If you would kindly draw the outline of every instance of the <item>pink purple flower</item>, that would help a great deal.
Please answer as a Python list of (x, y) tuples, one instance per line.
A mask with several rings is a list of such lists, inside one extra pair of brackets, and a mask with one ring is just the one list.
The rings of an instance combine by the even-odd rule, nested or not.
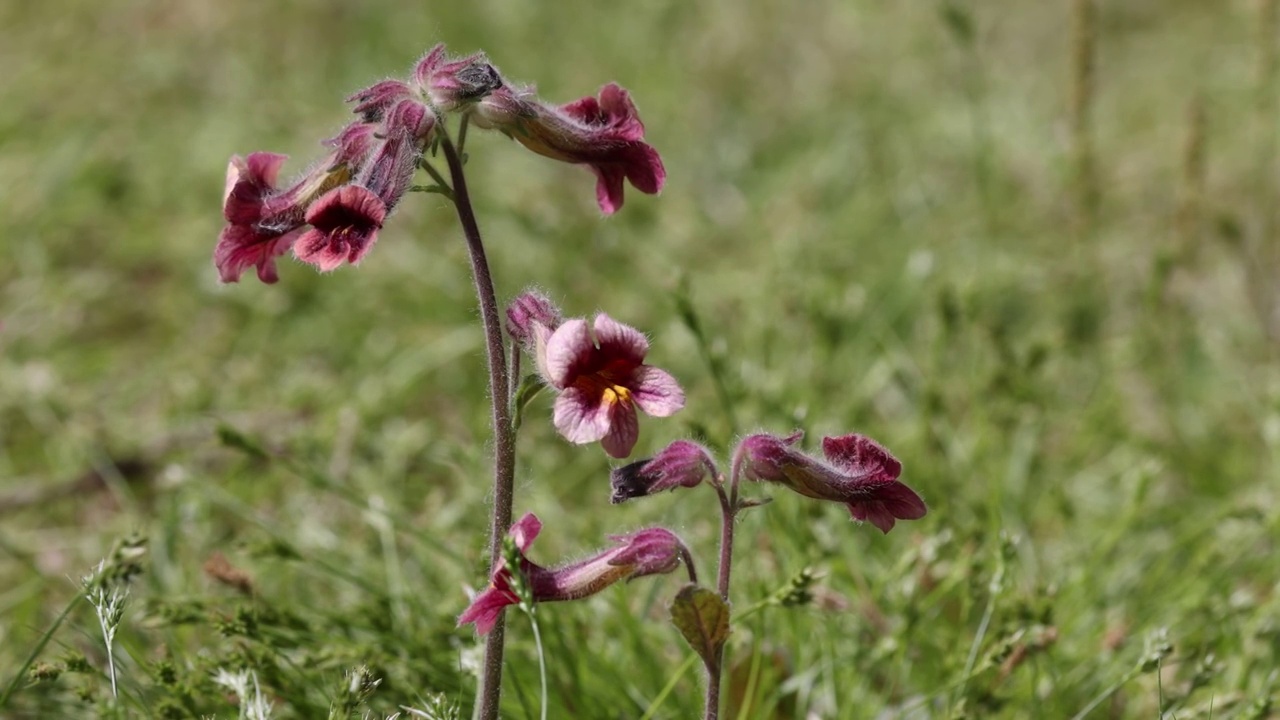
[[(524, 555), (541, 530), (541, 521), (530, 512), (514, 524), (509, 533), (520, 553), (520, 570), (528, 583), (534, 602), (568, 601), (584, 598), (597, 593), (617, 582), (655, 574), (673, 572), (682, 561), (690, 562), (688, 551), (675, 534), (663, 528), (651, 528), (624, 535), (609, 536), (616, 545), (589, 558), (557, 568), (546, 568), (529, 561)], [(477, 633), (484, 636), (491, 630), (507, 606), (517, 604), (519, 599), (511, 588), (512, 573), (504, 563), (493, 574), (488, 588), (477, 594), (458, 619), (458, 625), (474, 623)]]
[(289, 250), (303, 236), (310, 208), (319, 198), (349, 181), (374, 150), (376, 126), (365, 123), (352, 123), (335, 138), (324, 142), (332, 150), (289, 187), (282, 190), (276, 187), (277, 177), (287, 156), (263, 152), (251, 153), (247, 158), (233, 157), (228, 165), (223, 212), (227, 223), (220, 235), (213, 255), (223, 282), (236, 282), (247, 268), (256, 266), (258, 277), (264, 282), (273, 284), (278, 278), (274, 260)]
[(825, 463), (797, 450), (792, 446), (803, 436), (798, 432), (786, 437), (763, 434), (748, 436), (739, 446), (738, 453), (744, 463), (743, 469), (749, 479), (778, 483), (808, 497), (844, 503), (855, 520), (870, 522), (886, 534), (894, 527), (896, 520), (911, 520), (923, 518), (928, 510), (919, 495), (898, 480), (902, 468), (900, 462), (882, 446), (865, 436), (856, 434), (823, 438)]
[(452, 60), (446, 56), (444, 44), (439, 44), (426, 54), (414, 68), (413, 81), (418, 91), (440, 112), (451, 112), (480, 99), (503, 85), (502, 77), (482, 53)]
[(612, 82), (602, 88), (598, 97), (590, 96), (559, 106), (542, 103), (535, 97), (531, 88), (512, 88), (508, 84), (494, 89), (475, 105), (471, 115), (478, 126), (500, 130), (534, 152), (564, 162), (587, 165), (597, 177), (597, 203), (605, 214), (612, 214), (622, 207), (624, 199), (624, 178), (643, 193), (657, 194), (665, 182), (665, 171), (660, 156), (653, 147), (644, 142), (644, 127), (628, 92)]
[(706, 476), (717, 477), (719, 472), (713, 459), (705, 447), (689, 440), (676, 440), (652, 458), (635, 462), (615, 469), (611, 473), (612, 496), (611, 503), (618, 504), (633, 498), (645, 496), (680, 487), (696, 487)]
[(637, 407), (653, 417), (667, 417), (680, 410), (686, 401), (681, 387), (668, 372), (643, 363), (649, 348), (648, 340), (640, 332), (601, 313), (595, 317), (594, 326), (579, 318), (566, 320), (551, 333), (539, 358), (539, 366), (547, 383), (559, 391), (554, 407), (553, 422), (558, 431), (570, 442), (582, 444), (600, 441), (606, 453), (617, 458), (628, 457), (638, 438)]

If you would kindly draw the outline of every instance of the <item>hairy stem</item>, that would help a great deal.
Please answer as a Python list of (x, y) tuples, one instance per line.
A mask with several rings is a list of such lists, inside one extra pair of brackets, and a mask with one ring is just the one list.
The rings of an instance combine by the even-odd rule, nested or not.
[[(728, 604), (732, 564), (734, 529), (737, 514), (741, 507), (739, 500), (739, 487), (742, 458), (740, 447), (733, 457), (730, 473), (728, 493), (725, 489), (723, 479), (715, 485), (720, 504), (722, 518), (717, 579), (717, 593)], [(714, 663), (708, 665), (708, 679), (704, 707), (704, 720), (717, 720), (719, 713), (720, 692), (724, 650), (722, 646)]]
[[(515, 453), (505, 349), (495, 290), (478, 226), (470, 200), (461, 158), (447, 134), (440, 132), (440, 145), (449, 167), (455, 207), (466, 238), (485, 336), (495, 456), (490, 546), (492, 572), (501, 560), (503, 539), (512, 522), (513, 488)], [(504, 623), (502, 618), (487, 636), (476, 713), (479, 720), (494, 720), (498, 718), (504, 650)]]

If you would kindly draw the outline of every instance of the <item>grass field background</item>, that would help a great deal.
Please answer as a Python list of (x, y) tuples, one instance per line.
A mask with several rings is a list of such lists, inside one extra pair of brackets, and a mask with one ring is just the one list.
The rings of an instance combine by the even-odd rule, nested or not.
[[(1276, 2), (1129, 0), (1088, 11), (1084, 2), (883, 3), (741, 0), (524, 3), (502, 0), (457, 3), (66, 0), (0, 4), (0, 689), (23, 672), (0, 717), (238, 717), (236, 699), (212, 681), (217, 669), (253, 669), (278, 718), (383, 717), (438, 692), (470, 712), (474, 637), (453, 622), (483, 578), (489, 463), (483, 347), (461, 234), (448, 203), (434, 195), (410, 196), (362, 265), (325, 275), (285, 260), (278, 285), (219, 285), (211, 260), (227, 157), (255, 150), (285, 152), (299, 171), (346, 120), (345, 95), (404, 71), (436, 41), (458, 53), (485, 50), (508, 78), (536, 82), (544, 99), (568, 102), (615, 80), (631, 90), (670, 176), (659, 198), (630, 191), (621, 213), (600, 217), (589, 172), (536, 157), (499, 135), (471, 134), (469, 177), (501, 297), (536, 284), (575, 316), (603, 310), (651, 335), (650, 361), (675, 373), (690, 394), (687, 409), (670, 420), (643, 419), (638, 457), (678, 437), (698, 437), (722, 454), (744, 432), (869, 433), (897, 454), (931, 512), (887, 535), (851, 523), (842, 508), (752, 486), (775, 502), (745, 516), (739, 531), (734, 604), (745, 609), (808, 567), (822, 575), (812, 605), (761, 610), (735, 627), (726, 689), (728, 718), (1073, 718), (1267, 718), (1280, 714), (1280, 368)], [(680, 580), (661, 576), (538, 612), (546, 645), (551, 718), (688, 718), (701, 711), (701, 682), (664, 611)], [(546, 524), (532, 557), (546, 564), (601, 548), (605, 535), (661, 522), (689, 540), (704, 574), (713, 572), (718, 506), (706, 487), (610, 507), (607, 457), (558, 438), (543, 398), (520, 433), (516, 512), (536, 511)], [(133, 533), (149, 543), (116, 643), (121, 700), (112, 704), (98, 620), (79, 602), (28, 669), (22, 669), (92, 566)], [(513, 614), (504, 715), (537, 718), (537, 663), (527, 622)], [(215, 580), (204, 567), (217, 553), (247, 575), (251, 596)], [(363, 664), (382, 684), (366, 698), (351, 698), (345, 674)], [(711, 362), (678, 309), (696, 312)], [(224, 441), (238, 432), (266, 453)]]

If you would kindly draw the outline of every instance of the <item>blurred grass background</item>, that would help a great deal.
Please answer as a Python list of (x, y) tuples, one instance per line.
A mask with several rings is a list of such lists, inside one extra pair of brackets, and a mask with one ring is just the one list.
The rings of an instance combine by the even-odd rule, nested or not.
[[(57, 631), (2, 712), (5, 717), (233, 717), (236, 703), (211, 682), (215, 668), (253, 668), (281, 718), (384, 716), (437, 691), (469, 708), (473, 682), (463, 662), (473, 637), (452, 627), (467, 585), (481, 585), (489, 476), (482, 348), (460, 231), (443, 199), (425, 194), (406, 201), (362, 266), (323, 276), (286, 259), (279, 285), (219, 285), (211, 262), (226, 158), (258, 149), (289, 153), (300, 170), (347, 117), (340, 99), (378, 79), (403, 73), (438, 40), (457, 53), (485, 50), (508, 78), (536, 82), (544, 99), (568, 102), (613, 79), (631, 90), (670, 175), (662, 197), (631, 193), (618, 216), (600, 219), (589, 173), (534, 157), (500, 136), (471, 134), (469, 175), (501, 295), (537, 284), (575, 315), (601, 309), (650, 333), (653, 363), (675, 372), (689, 392), (689, 407), (670, 421), (642, 420), (641, 454), (694, 434), (723, 453), (742, 431), (866, 432), (892, 448), (932, 510), (888, 536), (850, 524), (844, 511), (786, 495), (742, 521), (733, 593), (745, 608), (809, 566), (824, 576), (812, 606), (759, 612), (734, 631), (728, 718), (1069, 717), (1275, 717), (1280, 645), (1276, 451), (1280, 447), (1275, 0), (985, 3), (767, 2), (525, 3), (137, 2), (0, 4), (0, 539), (0, 682), (7, 685), (78, 588), (73, 582), (130, 532), (147, 536), (150, 552), (117, 641), (123, 702), (111, 706), (96, 618), (82, 604)], [(696, 672), (674, 679), (688, 651), (663, 616), (679, 581), (661, 577), (539, 612), (547, 644), (552, 718), (695, 717), (701, 705)], [(556, 438), (543, 400), (520, 436), (517, 512), (538, 511), (547, 526), (532, 555), (546, 564), (599, 547), (605, 534), (661, 522), (683, 533), (710, 574), (718, 516), (710, 491), (609, 507), (605, 457)], [(536, 718), (537, 668), (527, 627), (514, 615), (505, 714)], [(247, 598), (202, 569), (218, 553), (250, 577)], [(344, 673), (363, 663), (384, 683), (366, 700), (347, 697)], [(220, 443), (218, 427), (232, 428), (270, 451), (267, 460)], [(679, 308), (696, 312), (713, 362), (705, 360)], [(1161, 627), (1174, 652), (1143, 668)]]

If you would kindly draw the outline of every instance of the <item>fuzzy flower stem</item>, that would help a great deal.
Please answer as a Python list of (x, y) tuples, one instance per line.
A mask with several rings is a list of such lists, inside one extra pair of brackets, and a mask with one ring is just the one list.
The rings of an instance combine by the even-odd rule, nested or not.
[(510, 360), (510, 366), (508, 374), (509, 384), (509, 395), (512, 406), (510, 412), (514, 423), (517, 410), (514, 405), (515, 405), (517, 393), (522, 382), (521, 375), (521, 354), (518, 348), (513, 348)]
[[(512, 523), (513, 485), (515, 449), (504, 342), (495, 291), (480, 233), (469, 196), (461, 159), (449, 137), (440, 125), (440, 146), (445, 156), (451, 176), (454, 202), (467, 242), (486, 341), (495, 456), (492, 518), (491, 525), (491, 573), (501, 561), (503, 540)], [(504, 622), (500, 620), (487, 636), (476, 716), (481, 720), (494, 720), (498, 719), (504, 648)]]

